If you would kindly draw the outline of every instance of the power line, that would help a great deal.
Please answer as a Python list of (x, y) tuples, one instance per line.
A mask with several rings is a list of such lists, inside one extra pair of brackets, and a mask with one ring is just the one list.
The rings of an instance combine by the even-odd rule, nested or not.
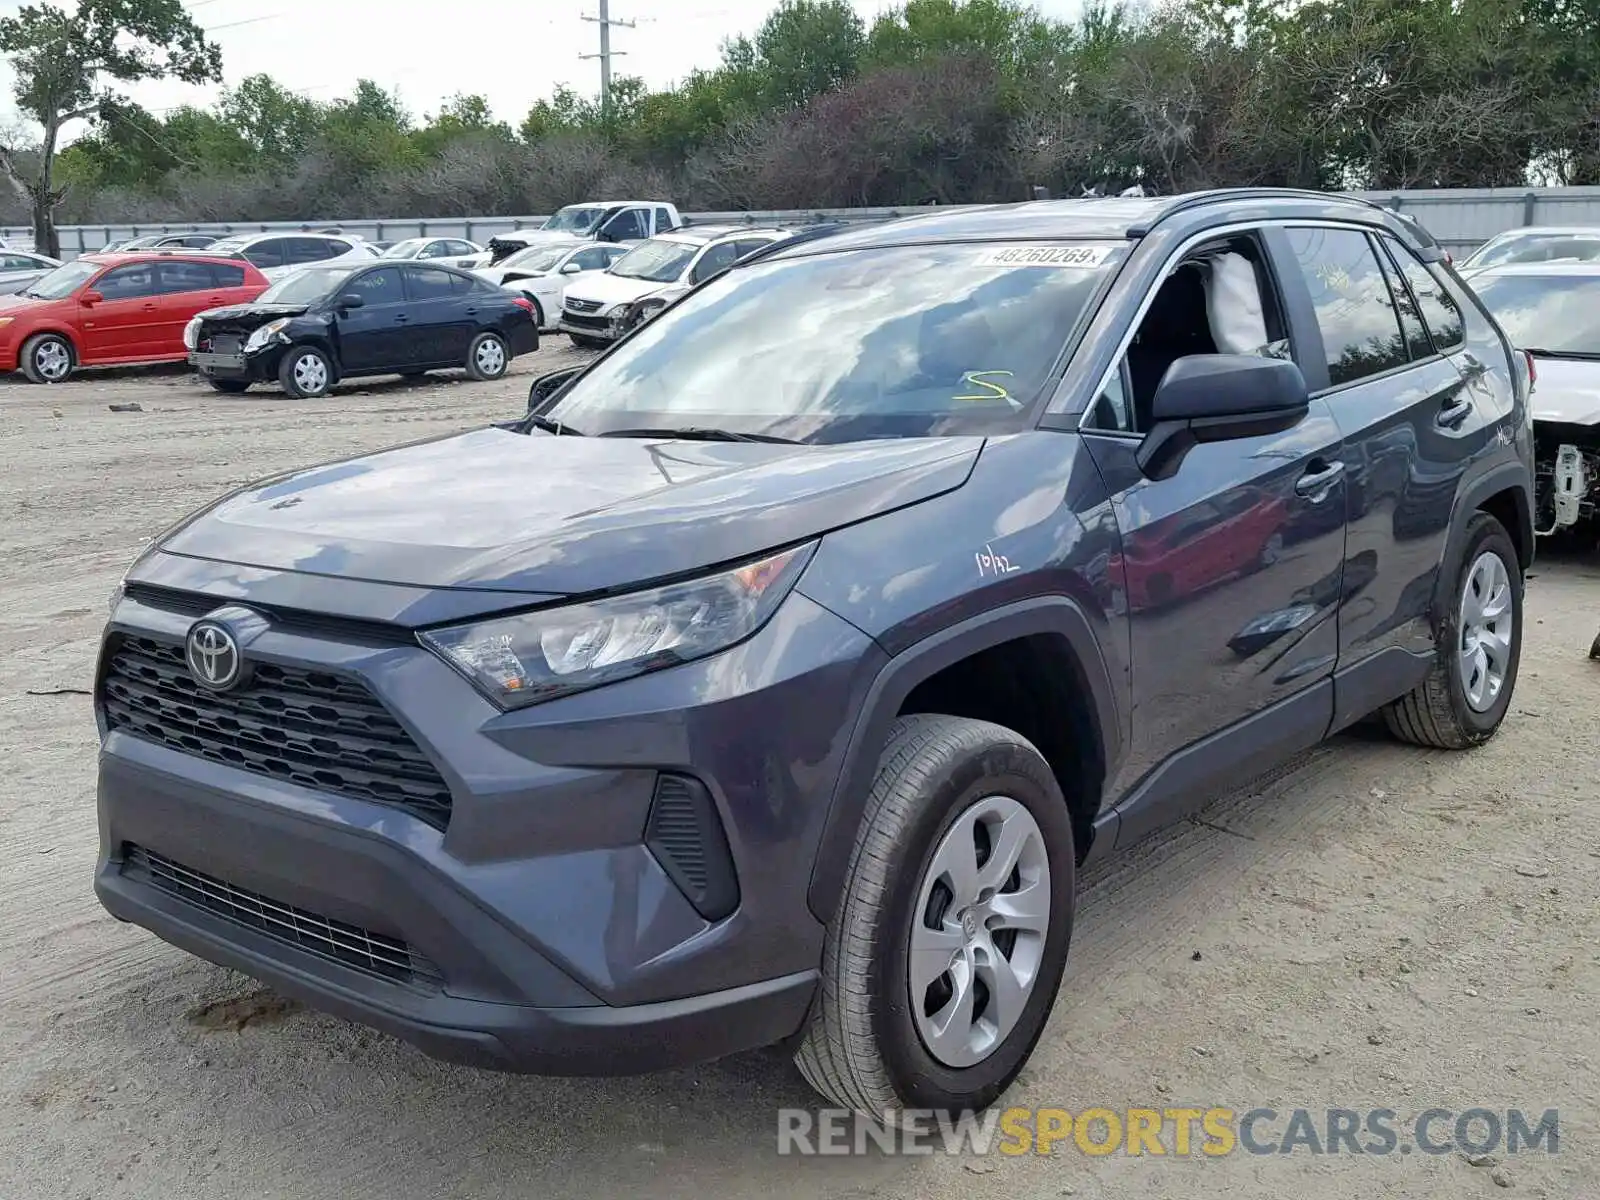
[(601, 86), (600, 98), (603, 117), (609, 117), (611, 104), (612, 59), (614, 55), (622, 55), (627, 52), (612, 50), (609, 33), (613, 26), (632, 29), (636, 27), (636, 21), (610, 18), (609, 0), (598, 0), (598, 16), (584, 15), (582, 19), (598, 24), (599, 30), (599, 53), (592, 55), (579, 55), (580, 59), (598, 58), (600, 62)]

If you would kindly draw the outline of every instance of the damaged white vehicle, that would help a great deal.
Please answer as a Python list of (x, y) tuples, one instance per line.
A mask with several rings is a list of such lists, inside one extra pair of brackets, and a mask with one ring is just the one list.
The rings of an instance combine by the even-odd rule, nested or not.
[(1495, 266), (1474, 275), (1470, 283), (1516, 347), (1529, 355), (1535, 372), (1532, 399), (1536, 452), (1536, 532), (1547, 535), (1576, 525), (1593, 525), (1600, 502), (1600, 261)]

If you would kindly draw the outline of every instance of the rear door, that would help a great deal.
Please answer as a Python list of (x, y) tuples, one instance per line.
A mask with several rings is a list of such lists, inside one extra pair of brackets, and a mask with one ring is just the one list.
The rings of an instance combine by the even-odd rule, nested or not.
[[(103, 298), (96, 304), (82, 307), (83, 357), (85, 362), (148, 357), (158, 358), (179, 351), (163, 350), (162, 319), (154, 261), (115, 267), (103, 273), (88, 290), (98, 291)], [(177, 344), (181, 351), (181, 337)]]
[(469, 345), (476, 331), (477, 306), (472, 299), (470, 281), (451, 272), (420, 264), (405, 265), (404, 270), (411, 336), (421, 363), (438, 364), (457, 364), (465, 361)]
[(243, 252), (242, 257), (260, 270), (264, 271), (284, 267), (290, 264), (290, 239), (285, 237), (269, 237), (252, 244)]
[(410, 305), (407, 299), (401, 266), (385, 266), (366, 271), (349, 279), (341, 291), (362, 296), (363, 305), (340, 314), (336, 319), (341, 367), (345, 373), (378, 373), (417, 365), (421, 359), (410, 324)]
[[(1433, 643), (1431, 612), (1433, 590), (1447, 537), (1453, 498), (1468, 456), (1464, 445), (1483, 429), (1461, 370), (1434, 342), (1413, 295), (1377, 234), (1354, 226), (1287, 226), (1282, 244), (1289, 256), (1281, 268), (1291, 293), (1311, 310), (1321, 352), (1302, 365), (1315, 393), (1328, 404), (1346, 440), (1347, 561), (1344, 600), (1339, 613), (1339, 672), (1386, 652), (1430, 653)], [(1392, 696), (1370, 701), (1360, 680), (1350, 680), (1337, 688), (1335, 728), (1358, 718)], [(1440, 339), (1461, 343), (1459, 315), (1451, 328), (1441, 322)], [(1408, 665), (1397, 658), (1397, 672)]]
[(207, 265), (177, 260), (156, 263), (156, 284), (160, 339), (176, 354), (182, 352), (182, 331), (189, 320), (198, 312), (224, 303), (223, 294), (214, 287), (213, 277)]
[(352, 247), (349, 243), (338, 239), (328, 238), (297, 237), (289, 239), (288, 254), (289, 262), (293, 265), (305, 265), (325, 261), (349, 253)]

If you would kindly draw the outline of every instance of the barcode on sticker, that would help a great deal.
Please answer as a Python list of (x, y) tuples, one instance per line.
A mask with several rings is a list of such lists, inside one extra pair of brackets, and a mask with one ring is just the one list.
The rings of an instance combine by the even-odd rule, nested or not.
[(1010, 246), (987, 250), (981, 253), (978, 259), (979, 266), (1031, 266), (1093, 268), (1100, 266), (1112, 254), (1112, 247), (1105, 245), (1089, 245), (1057, 246), (1038, 245), (1034, 246)]

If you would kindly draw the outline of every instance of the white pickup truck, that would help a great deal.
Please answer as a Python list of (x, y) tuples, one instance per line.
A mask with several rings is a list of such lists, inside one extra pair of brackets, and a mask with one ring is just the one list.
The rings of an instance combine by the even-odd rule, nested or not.
[(538, 227), (498, 234), (490, 239), (481, 266), (492, 266), (520, 250), (543, 241), (564, 241), (576, 238), (618, 243), (641, 241), (680, 226), (684, 223), (675, 206), (668, 202), (627, 200), (577, 203), (563, 207)]

